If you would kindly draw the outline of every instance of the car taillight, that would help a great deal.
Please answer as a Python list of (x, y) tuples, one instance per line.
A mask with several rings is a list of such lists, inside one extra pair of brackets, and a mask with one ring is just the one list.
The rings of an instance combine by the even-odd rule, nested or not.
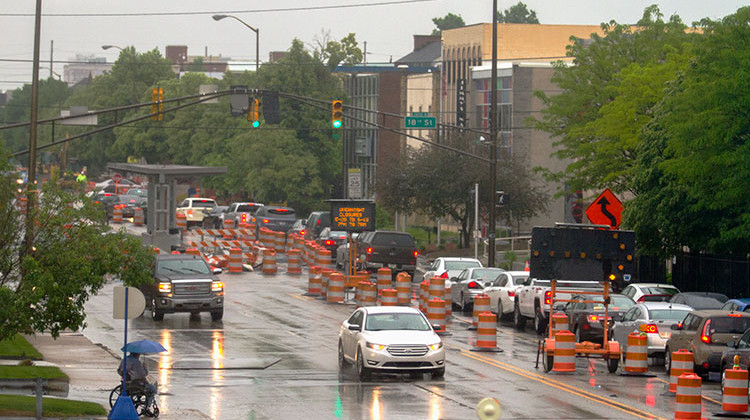
[(646, 302), (645, 301), (645, 295), (640, 297), (635, 301), (638, 303)]
[(164, 293), (171, 293), (171, 283), (159, 283), (159, 292)]
[(711, 321), (710, 319), (706, 321), (706, 322), (701, 333), (701, 338), (700, 336), (701, 341), (702, 341), (707, 344), (711, 344), (712, 341), (709, 328)]
[(301, 236), (304, 236), (306, 232), (304, 231), (306, 230), (301, 230), (300, 233)]
[(655, 334), (659, 333), (658, 325), (654, 324), (642, 324), (640, 328), (642, 332), (653, 334)]
[(477, 288), (477, 283), (474, 281), (472, 281), (468, 283), (468, 287), (472, 289), (475, 288)]
[(192, 209), (188, 209), (187, 212), (187, 214), (191, 215), (193, 214), (193, 210)]
[(335, 241), (331, 240), (325, 240), (324, 243), (324, 245), (329, 246), (331, 246), (335, 244)]
[(370, 255), (372, 254), (373, 250), (373, 248), (372, 247), (368, 247), (366, 251), (367, 254)]
[(515, 295), (515, 291), (508, 291), (508, 297), (513, 298)]
[(737, 313), (731, 313), (727, 315), (730, 317), (742, 317), (742, 315)]
[(241, 219), (241, 220), (244, 224), (247, 220), (247, 216), (246, 214), (242, 214)]
[(269, 223), (269, 219), (263, 219), (263, 223), (266, 224), (268, 224)]
[(447, 272), (448, 271), (444, 272), (438, 277), (443, 278), (445, 278), (446, 279), (450, 277), (448, 276)]
[(414, 250), (413, 253), (414, 258), (416, 259), (418, 256), (418, 250)]
[(549, 290), (545, 292), (544, 303), (544, 304), (548, 305), (552, 303), (552, 294)]
[(600, 318), (596, 315), (588, 315), (587, 318), (589, 323), (596, 323), (599, 319)]

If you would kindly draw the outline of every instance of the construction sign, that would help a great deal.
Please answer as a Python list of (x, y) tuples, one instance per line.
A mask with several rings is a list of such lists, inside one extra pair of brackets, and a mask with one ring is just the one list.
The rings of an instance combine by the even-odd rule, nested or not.
[(621, 215), (623, 210), (623, 206), (619, 199), (608, 189), (605, 189), (588, 207), (584, 213), (593, 224), (607, 225), (613, 230), (619, 228), (621, 221)]

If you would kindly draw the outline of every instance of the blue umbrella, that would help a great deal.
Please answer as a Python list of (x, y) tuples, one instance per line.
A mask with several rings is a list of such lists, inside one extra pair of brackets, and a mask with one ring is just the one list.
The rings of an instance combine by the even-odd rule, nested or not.
[(127, 343), (121, 350), (126, 352), (143, 354), (152, 353), (158, 353), (168, 351), (160, 343), (150, 340), (141, 340), (133, 342)]

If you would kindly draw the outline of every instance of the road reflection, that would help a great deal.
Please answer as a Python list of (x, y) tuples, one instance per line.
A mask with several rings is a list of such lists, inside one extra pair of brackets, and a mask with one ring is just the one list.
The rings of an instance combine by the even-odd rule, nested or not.
[(212, 333), (211, 359), (212, 363), (211, 388), (209, 405), (210, 417), (216, 419), (221, 417), (221, 409), (222, 395), (221, 390), (224, 384), (224, 377), (223, 372), (225, 355), (224, 354), (224, 336), (222, 331), (217, 330)]
[(380, 399), (381, 392), (379, 388), (374, 388), (373, 390), (371, 410), (370, 411), (370, 419), (375, 420), (382, 420), (383, 418), (382, 405)]
[(169, 412), (168, 400), (166, 397), (170, 390), (171, 367), (173, 362), (173, 359), (171, 355), (173, 350), (172, 345), (172, 334), (170, 330), (164, 329), (161, 332), (161, 344), (167, 351), (158, 355), (160, 355), (158, 365), (159, 366), (158, 373), (158, 390), (160, 394), (158, 403), (162, 411)]

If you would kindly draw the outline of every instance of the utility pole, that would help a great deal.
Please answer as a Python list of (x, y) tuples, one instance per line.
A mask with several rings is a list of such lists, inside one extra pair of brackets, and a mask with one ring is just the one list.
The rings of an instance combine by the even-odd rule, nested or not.
[(50, 42), (50, 61), (49, 68), (50, 72), (49, 76), (50, 80), (53, 76), (53, 56), (54, 46), (54, 42), (52, 39)]
[(36, 163), (38, 104), (38, 96), (40, 53), (41, 12), (42, 4), (41, 0), (36, 0), (35, 25), (33, 59), (32, 82), (30, 117), (29, 140), (28, 175), (26, 197), (27, 195), (27, 205), (25, 221), (25, 247), (24, 256), (31, 255), (33, 250), (34, 224), (33, 210), (37, 200), (36, 181)]
[(497, 103), (497, 0), (493, 0), (492, 19), (492, 44), (491, 85), (490, 124), (490, 171), (489, 206), (488, 249), (488, 267), (495, 267), (495, 244), (496, 212), (495, 201), (497, 178), (497, 136), (498, 132)]

